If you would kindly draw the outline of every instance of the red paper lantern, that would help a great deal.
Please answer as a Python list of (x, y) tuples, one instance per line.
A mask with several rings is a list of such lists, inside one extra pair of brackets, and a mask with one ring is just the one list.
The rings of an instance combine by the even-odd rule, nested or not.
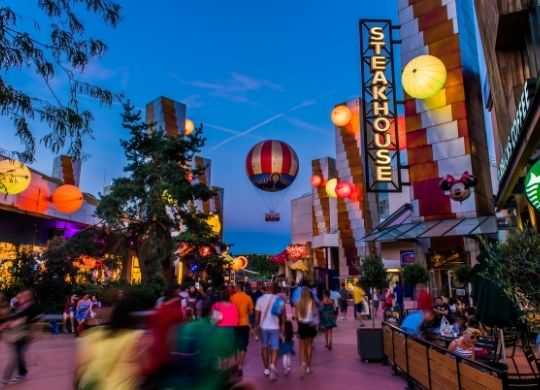
[(345, 181), (340, 181), (337, 185), (335, 190), (337, 197), (342, 199), (349, 198), (353, 191), (352, 187), (350, 183)]
[(209, 256), (211, 252), (211, 248), (208, 246), (201, 246), (199, 250), (199, 254), (201, 257), (205, 257)]
[(73, 185), (65, 184), (57, 188), (53, 194), (52, 199), (53, 203), (57, 210), (63, 213), (68, 214), (74, 213), (78, 211), (82, 206), (84, 201), (83, 195), (79, 189), (79, 188)]
[(323, 180), (320, 175), (313, 175), (311, 179), (311, 183), (314, 188), (316, 188), (320, 186), (322, 184)]

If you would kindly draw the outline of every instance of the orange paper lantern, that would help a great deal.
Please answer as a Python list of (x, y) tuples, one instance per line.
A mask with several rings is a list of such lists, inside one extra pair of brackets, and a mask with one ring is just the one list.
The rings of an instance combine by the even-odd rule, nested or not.
[(311, 183), (313, 187), (317, 188), (318, 187), (322, 184), (323, 180), (320, 175), (313, 175), (311, 179)]
[(57, 210), (63, 213), (68, 214), (74, 213), (78, 211), (82, 206), (84, 201), (83, 195), (79, 188), (73, 185), (65, 184), (56, 189), (53, 194), (52, 199), (53, 203)]

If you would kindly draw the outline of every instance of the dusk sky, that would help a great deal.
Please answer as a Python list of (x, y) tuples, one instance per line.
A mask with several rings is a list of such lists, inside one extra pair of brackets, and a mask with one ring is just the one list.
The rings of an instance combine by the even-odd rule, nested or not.
[[(334, 105), (359, 95), (359, 57), (358, 18), (397, 18), (397, 0), (297, 1), (221, 1), (155, 0), (151, 2), (119, 1), (123, 4), (122, 21), (116, 29), (105, 28), (93, 18), (86, 20), (89, 32), (105, 40), (110, 48), (101, 61), (90, 64), (84, 77), (89, 81), (123, 93), (140, 107), (159, 96), (166, 96), (187, 104), (189, 117), (198, 123), (204, 123), (207, 143), (201, 154), (212, 159), (212, 184), (225, 188), (225, 241), (232, 243), (234, 252), (278, 253), (290, 242), (290, 199), (310, 191), (311, 159), (335, 155), (335, 141), (329, 115)], [(94, 138), (86, 141), (84, 150), (88, 157), (83, 164), (81, 186), (83, 191), (97, 195), (112, 178), (122, 175), (124, 160), (119, 140), (126, 135), (120, 124), (120, 107), (103, 108), (87, 100), (95, 115)], [(300, 160), (300, 172), (292, 186), (286, 192), (261, 197), (246, 176), (244, 166), (246, 154), (255, 143), (264, 139), (279, 139), (292, 145)], [(10, 123), (2, 122), (2, 148), (16, 151), (21, 148)], [(48, 174), (52, 171), (52, 154), (40, 147), (33, 167)], [(276, 206), (283, 217), (279, 223), (264, 223), (264, 214), (270, 206)], [(28, 89), (45, 94), (45, 87), (32, 75), (26, 73), (24, 82)], [(42, 124), (36, 124), (37, 133), (42, 135)], [(30, 20), (31, 8), (22, 11)]]

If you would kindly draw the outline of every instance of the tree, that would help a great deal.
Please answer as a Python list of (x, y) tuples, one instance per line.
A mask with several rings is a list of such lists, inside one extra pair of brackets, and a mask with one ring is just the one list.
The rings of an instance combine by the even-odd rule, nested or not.
[(260, 277), (265, 278), (270, 278), (277, 273), (279, 269), (278, 265), (270, 261), (269, 256), (265, 255), (254, 254), (245, 255), (248, 259), (248, 269), (258, 273)]
[(527, 229), (528, 230), (515, 232), (511, 234), (507, 241), (494, 244), (485, 244), (486, 254), (482, 260), (482, 266), (485, 268), (481, 275), (492, 281), (503, 289), (508, 297), (520, 307), (524, 308), (528, 305), (530, 309), (540, 308), (540, 236), (537, 232)]
[(426, 268), (419, 264), (414, 263), (408, 265), (404, 267), (403, 274), (404, 282), (408, 285), (414, 288), (417, 284), (421, 283), (425, 283), (429, 280), (429, 276)]
[[(83, 138), (92, 134), (91, 123), (93, 118), (91, 112), (80, 109), (80, 96), (86, 95), (105, 105), (110, 105), (115, 97), (110, 91), (80, 80), (89, 61), (104, 54), (107, 47), (103, 41), (87, 36), (84, 25), (81, 21), (81, 14), (95, 14), (106, 24), (116, 26), (120, 17), (120, 6), (112, 1), (106, 0), (38, 0), (36, 10), (29, 10), (35, 20), (25, 20), (25, 15), (20, 14), (12, 7), (5, 5), (0, 6), (0, 113), (12, 121), (15, 128), (15, 134), (23, 143), (24, 151), (14, 153), (22, 161), (33, 161), (35, 153), (36, 137), (31, 127), (31, 122), (37, 120), (48, 125), (49, 131), (41, 139), (44, 145), (55, 153), (67, 146), (68, 153), (76, 159), (80, 157)], [(36, 95), (35, 86), (26, 89), (9, 81), (12, 77), (12, 71), (20, 72), (25, 70), (42, 81), (49, 92), (47, 97)], [(67, 93), (52, 85), (60, 78), (67, 80)], [(36, 19), (47, 21), (41, 24)]]
[[(201, 126), (188, 136), (167, 136), (163, 129), (156, 129), (142, 120), (140, 111), (135, 111), (131, 103), (125, 103), (122, 126), (130, 132), (130, 138), (121, 142), (128, 163), (124, 169), (126, 176), (114, 180), (109, 193), (102, 196), (96, 214), (105, 221), (108, 228), (127, 237), (132, 248), (138, 254), (144, 283), (164, 277), (166, 281), (173, 281), (173, 264), (175, 253), (181, 242), (186, 243), (198, 253), (197, 249), (206, 246), (213, 249), (220, 244), (219, 238), (206, 222), (207, 216), (199, 211), (196, 206), (196, 201), (206, 201), (216, 194), (203, 183), (192, 183), (190, 178), (203, 174), (203, 169), (192, 169), (191, 162), (204, 143)], [(210, 261), (218, 256), (204, 256), (195, 255), (201, 261)]]
[[(361, 282), (363, 287), (367, 289), (378, 289), (381, 291), (388, 285), (388, 281), (386, 271), (382, 260), (380, 256), (370, 255), (364, 258), (361, 263), (362, 267), (361, 274)], [(370, 301), (370, 309), (372, 320), (372, 326), (375, 327), (375, 318), (372, 301)]]

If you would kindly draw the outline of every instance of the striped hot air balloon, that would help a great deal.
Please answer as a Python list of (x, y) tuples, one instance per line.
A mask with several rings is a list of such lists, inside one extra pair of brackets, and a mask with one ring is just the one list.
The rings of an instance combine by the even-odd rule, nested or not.
[(294, 150), (285, 142), (274, 140), (266, 140), (255, 145), (249, 152), (246, 159), (246, 168), (247, 174), (251, 182), (258, 188), (264, 191), (273, 192), (282, 190), (289, 186), (294, 180), (298, 172), (299, 165), (297, 156)]

